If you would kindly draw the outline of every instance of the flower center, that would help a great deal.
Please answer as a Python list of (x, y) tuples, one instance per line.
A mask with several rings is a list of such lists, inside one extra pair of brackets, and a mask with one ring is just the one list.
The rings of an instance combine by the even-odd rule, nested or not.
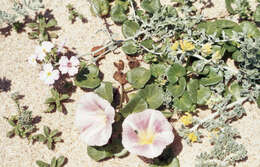
[(48, 77), (51, 76), (51, 72), (48, 72), (47, 75)]
[(67, 65), (67, 67), (71, 68), (72, 67), (72, 63), (70, 62), (68, 62)]
[(155, 134), (153, 132), (146, 130), (147, 131), (142, 131), (138, 133), (139, 143), (139, 144), (143, 145), (148, 144), (152, 144), (154, 140)]

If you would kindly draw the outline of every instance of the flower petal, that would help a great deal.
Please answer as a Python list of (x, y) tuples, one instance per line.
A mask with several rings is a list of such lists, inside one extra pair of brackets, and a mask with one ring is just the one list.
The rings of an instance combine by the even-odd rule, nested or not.
[(59, 61), (59, 65), (67, 66), (67, 65), (69, 61), (67, 57), (66, 56), (62, 56)]
[(71, 62), (73, 66), (78, 66), (80, 63), (77, 57), (76, 56), (72, 56), (70, 59), (70, 63)]
[(149, 158), (154, 158), (160, 155), (166, 147), (168, 145), (173, 142), (174, 136), (172, 131), (172, 127), (168, 121), (161, 112), (156, 110), (151, 109), (147, 109), (142, 112), (130, 114), (124, 121), (122, 125), (123, 129), (122, 138), (122, 143), (125, 148), (130, 152), (139, 155)]
[(59, 78), (59, 71), (57, 70), (53, 70), (52, 75), (52, 76), (54, 80), (58, 80)]
[(51, 51), (54, 46), (54, 44), (48, 41), (44, 41), (44, 43), (43, 41), (41, 45), (42, 49), (43, 49), (47, 52), (50, 53), (48, 52), (52, 52)]
[(76, 67), (72, 67), (68, 69), (68, 72), (70, 76), (73, 76), (78, 73), (78, 68)]
[(52, 72), (53, 68), (53, 66), (49, 63), (50, 64), (45, 64), (43, 67), (44, 71), (47, 72)]

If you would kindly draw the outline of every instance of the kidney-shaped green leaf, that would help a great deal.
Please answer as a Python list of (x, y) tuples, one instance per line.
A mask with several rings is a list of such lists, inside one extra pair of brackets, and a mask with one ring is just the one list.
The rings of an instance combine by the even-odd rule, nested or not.
[(185, 90), (186, 86), (186, 81), (184, 77), (181, 77), (178, 82), (179, 83), (174, 85), (170, 84), (168, 85), (167, 88), (169, 92), (170, 92), (172, 96), (177, 97), (178, 97), (182, 96)]
[(177, 63), (174, 63), (169, 69), (167, 73), (167, 77), (170, 83), (174, 84), (175, 83), (178, 81), (178, 78), (183, 76), (186, 75), (186, 69), (181, 65)]
[(136, 54), (138, 49), (134, 42), (135, 41), (130, 40), (132, 41), (127, 41), (123, 43), (122, 49), (124, 53), (131, 55)]
[(143, 87), (147, 83), (151, 76), (151, 74), (150, 70), (148, 70), (142, 67), (138, 67), (136, 68), (135, 68), (127, 72), (127, 81), (135, 88), (139, 89)]
[(139, 24), (134, 21), (128, 20), (124, 22), (122, 26), (122, 32), (125, 38), (134, 36), (136, 34), (140, 27)]
[(161, 106), (163, 102), (163, 89), (157, 85), (155, 84), (152, 84), (148, 85), (138, 93), (145, 99), (148, 104), (148, 107), (154, 109), (155, 109)]
[(207, 87), (203, 87), (205, 86), (200, 85), (200, 87), (197, 93), (197, 104), (202, 105), (204, 105), (209, 98), (210, 98), (211, 94), (211, 92), (209, 88)]
[(147, 12), (152, 14), (158, 11), (161, 7), (161, 5), (160, 0), (142, 0), (141, 3), (141, 7)]
[(101, 84), (95, 91), (98, 95), (102, 97), (111, 103), (112, 103), (113, 99), (113, 90), (112, 83), (110, 82), (102, 82)]
[(144, 98), (142, 97), (138, 94), (136, 94), (123, 108), (121, 112), (121, 114), (125, 117), (126, 117), (130, 114), (136, 112), (140, 112), (147, 108), (148, 108), (148, 106)]

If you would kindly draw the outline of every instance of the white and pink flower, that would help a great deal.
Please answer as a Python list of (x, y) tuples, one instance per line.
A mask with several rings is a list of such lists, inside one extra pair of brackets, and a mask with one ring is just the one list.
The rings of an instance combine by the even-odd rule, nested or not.
[(35, 50), (35, 54), (37, 55), (37, 60), (43, 61), (44, 59), (47, 55), (47, 53), (51, 52), (51, 51), (54, 46), (54, 44), (48, 41), (43, 41), (45, 42), (42, 42), (40, 46), (37, 46)]
[(108, 101), (102, 98), (96, 94), (92, 92), (89, 92), (82, 96), (79, 102), (75, 117), (75, 124), (81, 131), (80, 138), (90, 146), (101, 146), (107, 144), (112, 134), (112, 125), (114, 122), (115, 111), (114, 109)]
[(161, 112), (156, 110), (151, 109), (147, 109), (142, 112), (130, 114), (124, 121), (122, 125), (123, 130), (122, 135), (122, 143), (125, 148), (130, 152), (148, 158), (154, 158), (160, 155), (166, 147), (168, 145), (172, 143), (174, 139), (174, 135), (172, 131), (172, 127), (168, 121)]
[(44, 83), (49, 85), (54, 84), (55, 80), (58, 80), (59, 78), (59, 71), (57, 70), (53, 70), (53, 66), (50, 64), (45, 64), (43, 67), (43, 71), (41, 71), (39, 75), (40, 79), (44, 81)]
[(62, 74), (66, 74), (67, 73), (71, 76), (72, 76), (78, 73), (78, 67), (80, 63), (77, 57), (73, 56), (69, 59), (65, 56), (62, 56), (60, 60), (59, 61), (59, 70), (60, 70)]

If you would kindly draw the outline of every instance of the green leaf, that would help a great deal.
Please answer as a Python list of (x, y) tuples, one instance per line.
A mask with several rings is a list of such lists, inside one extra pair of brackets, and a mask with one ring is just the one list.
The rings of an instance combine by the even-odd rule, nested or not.
[(117, 23), (122, 23), (126, 20), (127, 20), (126, 10), (124, 10), (124, 9), (121, 5), (117, 4), (114, 6), (113, 6), (110, 13), (111, 17), (112, 20)]
[(254, 14), (254, 21), (256, 22), (260, 22), (260, 4), (257, 5), (259, 6), (257, 6), (255, 11)]
[(49, 167), (49, 164), (39, 160), (37, 160), (36, 163), (39, 167)]
[(49, 98), (45, 100), (45, 104), (48, 104), (55, 103), (56, 99), (52, 97), (53, 98)]
[(215, 69), (211, 67), (210, 70), (209, 75), (206, 77), (200, 79), (200, 84), (201, 84), (205, 86), (209, 86), (218, 84), (219, 82), (223, 80), (223, 73), (221, 72), (217, 72), (216, 69)]
[(162, 105), (163, 101), (163, 97), (164, 93), (162, 88), (155, 84), (149, 84), (151, 85), (147, 85), (144, 89), (140, 90), (139, 94), (145, 99), (148, 104), (148, 107), (153, 109), (157, 109), (158, 108)]
[(240, 26), (245, 34), (247, 34), (247, 36), (252, 37), (256, 37), (254, 38), (259, 37), (260, 37), (260, 32), (256, 25), (253, 23), (247, 21), (243, 21), (245, 22), (240, 23)]
[(237, 62), (244, 62), (245, 59), (244, 58), (242, 54), (238, 49), (237, 51), (235, 51), (232, 55), (232, 59), (233, 59)]
[(151, 64), (150, 67), (151, 72), (152, 76), (156, 77), (157, 78), (165, 73), (166, 67), (164, 64), (160, 63), (161, 64)]
[(88, 146), (87, 148), (88, 154), (90, 157), (96, 161), (99, 161), (107, 158), (111, 158), (113, 155), (113, 154), (104, 150), (99, 149), (96, 147)]
[(108, 0), (94, 0), (90, 1), (92, 2), (91, 10), (95, 15), (103, 17), (104, 16), (108, 15), (109, 11), (109, 4)]
[(159, 157), (153, 159), (153, 164), (150, 165), (150, 167), (180, 167), (179, 161), (177, 157), (174, 157), (174, 154), (171, 147), (169, 147), (171, 146), (167, 147)]
[(60, 99), (60, 101), (66, 100), (70, 98), (71, 97), (67, 94), (63, 94)]
[(123, 43), (122, 49), (125, 54), (127, 54), (131, 55), (136, 54), (138, 49), (134, 42), (135, 41), (130, 40), (132, 41), (127, 41)]
[(161, 5), (160, 0), (142, 0), (141, 3), (141, 7), (147, 12), (152, 14), (158, 11), (161, 7)]
[(57, 21), (54, 19), (50, 19), (52, 20), (49, 20), (46, 26), (46, 28), (50, 28), (56, 26), (57, 25)]
[(15, 135), (15, 131), (14, 130), (10, 130), (12, 131), (7, 132), (6, 136), (9, 138), (13, 137)]
[(182, 94), (184, 95), (180, 98), (175, 98), (174, 101), (174, 106), (178, 109), (182, 111), (192, 111), (194, 107), (192, 104), (192, 100), (188, 92), (186, 91)]
[(6, 119), (11, 126), (15, 127), (16, 125), (16, 124), (13, 120), (6, 118), (8, 119)]
[(209, 98), (210, 98), (211, 94), (211, 92), (209, 88), (207, 87), (203, 87), (205, 86), (200, 85), (200, 87), (197, 93), (197, 104), (202, 105), (204, 105)]
[(51, 131), (50, 135), (48, 136), (52, 137), (56, 136), (59, 132), (56, 128), (55, 130)]
[(26, 25), (30, 28), (32, 28), (30, 29), (38, 28), (38, 24), (36, 23), (28, 23)]
[(56, 157), (53, 157), (51, 161), (51, 163), (50, 167), (56, 167), (57, 162)]
[(50, 128), (46, 126), (44, 126), (44, 134), (47, 136), (51, 135), (50, 134)]
[(197, 91), (199, 87), (199, 81), (196, 79), (192, 79), (188, 82), (187, 86), (187, 90), (190, 96), (193, 103), (197, 103)]
[(145, 39), (147, 40), (143, 40), (141, 43), (141, 45), (148, 49), (153, 49), (153, 45), (154, 41), (151, 39)]
[(128, 20), (124, 22), (122, 26), (122, 32), (125, 38), (131, 37), (135, 35), (139, 29), (140, 28), (139, 24), (133, 21), (129, 20)]
[(241, 87), (238, 83), (239, 82), (234, 82), (230, 85), (229, 90), (229, 91), (236, 100), (239, 100), (237, 99), (241, 98), (240, 93), (242, 88)]
[(57, 167), (62, 167), (62, 166), (65, 162), (65, 157), (64, 156), (60, 156), (57, 160)]
[(167, 90), (171, 93), (171, 95), (175, 97), (179, 97), (182, 96), (185, 90), (186, 86), (186, 81), (184, 77), (181, 77), (178, 82), (178, 85), (174, 85), (170, 84), (167, 86)]
[(148, 70), (142, 67), (138, 67), (136, 68), (135, 68), (127, 72), (127, 81), (135, 88), (139, 89), (143, 87), (147, 83), (151, 76), (151, 74), (150, 70)]
[(75, 85), (80, 87), (83, 88), (89, 88), (93, 89), (99, 86), (101, 82), (101, 81), (98, 75), (99, 75), (99, 70), (97, 66), (93, 64), (92, 64), (87, 67), (85, 66), (87, 65), (83, 65), (83, 67), (81, 67), (77, 75), (76, 76)]
[(167, 73), (167, 75), (169, 82), (173, 84), (177, 82), (179, 77), (183, 77), (182, 76), (186, 75), (186, 69), (181, 65), (177, 63), (174, 63), (170, 68)]
[(113, 99), (113, 90), (112, 83), (110, 82), (102, 82), (101, 84), (95, 91), (97, 94), (111, 103), (112, 103)]
[(167, 119), (172, 117), (173, 113), (173, 112), (166, 111), (162, 111), (163, 114)]
[(130, 114), (132, 113), (139, 112), (143, 111), (143, 110), (148, 108), (148, 106), (144, 98), (142, 97), (138, 94), (136, 94), (123, 108), (121, 111), (121, 114), (125, 117), (126, 117)]

